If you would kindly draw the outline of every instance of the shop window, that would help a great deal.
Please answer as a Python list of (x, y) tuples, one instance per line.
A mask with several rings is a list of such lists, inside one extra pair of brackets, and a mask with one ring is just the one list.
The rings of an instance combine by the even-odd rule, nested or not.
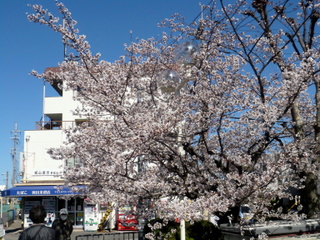
[(58, 199), (58, 211), (60, 211), (60, 209), (65, 208), (66, 208), (66, 201), (63, 199)]
[(68, 199), (67, 203), (69, 215), (69, 219), (75, 224), (73, 225), (83, 225), (83, 206), (84, 200), (81, 198), (74, 198), (69, 200)]

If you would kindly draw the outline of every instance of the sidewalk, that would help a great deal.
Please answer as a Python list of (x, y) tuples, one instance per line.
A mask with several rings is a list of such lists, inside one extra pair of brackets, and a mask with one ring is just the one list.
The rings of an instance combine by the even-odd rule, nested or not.
[(7, 233), (19, 231), (22, 231), (22, 220), (14, 220), (14, 222), (9, 226), (5, 227), (6, 234)]

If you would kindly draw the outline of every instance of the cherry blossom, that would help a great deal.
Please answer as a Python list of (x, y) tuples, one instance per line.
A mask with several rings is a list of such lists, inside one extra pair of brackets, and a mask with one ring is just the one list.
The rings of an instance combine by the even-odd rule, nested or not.
[(247, 2), (240, 0), (228, 5), (218, 0), (203, 8), (203, 18), (187, 24), (179, 14), (160, 23), (164, 30), (163, 36), (159, 39), (150, 38), (137, 41), (127, 46), (128, 54), (113, 62), (102, 60), (100, 54), (92, 54), (88, 43), (75, 27), (76, 23), (68, 9), (61, 2), (57, 4), (63, 19), (67, 19), (67, 25), (63, 27), (55, 17), (38, 5), (31, 6), (35, 13), (28, 16), (30, 21), (46, 25), (63, 35), (63, 41), (76, 52), (59, 65), (59, 72), (32, 73), (48, 81), (62, 80), (65, 90), (79, 90), (77, 100), (83, 103), (84, 108), (74, 111), (89, 120), (74, 129), (65, 129), (68, 139), (65, 146), (51, 151), (53, 157), (60, 159), (76, 158), (81, 160), (80, 166), (65, 168), (65, 182), (75, 185), (85, 182), (89, 198), (99, 202), (136, 203), (142, 199), (150, 199), (158, 215), (164, 214), (169, 217), (190, 220), (202, 219), (208, 213), (226, 212), (230, 207), (249, 204), (256, 219), (264, 220), (266, 216), (284, 216), (285, 212), (275, 208), (275, 202), (297, 192), (301, 195), (302, 211), (309, 217), (320, 211), (317, 197), (311, 200), (316, 191), (319, 172), (320, 111), (319, 42), (318, 32), (319, 2), (286, 0), (277, 1), (257, 0)]

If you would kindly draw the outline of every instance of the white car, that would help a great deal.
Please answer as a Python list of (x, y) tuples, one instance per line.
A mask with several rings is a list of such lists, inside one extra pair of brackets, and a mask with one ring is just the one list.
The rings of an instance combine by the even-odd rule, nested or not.
[(250, 208), (247, 204), (243, 204), (245, 205), (240, 206), (239, 216), (241, 221), (246, 224), (252, 223), (253, 222), (253, 218), (254, 214), (250, 212)]
[(4, 224), (2, 219), (0, 217), (0, 240), (2, 240), (4, 238), (5, 232)]

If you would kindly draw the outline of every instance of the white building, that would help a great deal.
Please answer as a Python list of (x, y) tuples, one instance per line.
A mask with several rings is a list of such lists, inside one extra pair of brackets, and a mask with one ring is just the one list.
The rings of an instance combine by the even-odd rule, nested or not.
[[(2, 196), (7, 197), (14, 197), (21, 198), (23, 204), (24, 216), (23, 220), (25, 228), (30, 225), (31, 221), (28, 217), (29, 209), (33, 206), (39, 204), (44, 205), (48, 215), (47, 220), (49, 226), (56, 216), (61, 208), (67, 208), (69, 213), (69, 219), (73, 221), (75, 227), (85, 228), (85, 214), (87, 210), (90, 215), (92, 230), (96, 230), (98, 226), (101, 216), (96, 205), (88, 205), (84, 200), (85, 196), (82, 194), (76, 194), (68, 188), (64, 186), (63, 171), (65, 164), (73, 164), (72, 161), (67, 163), (62, 160), (58, 160), (52, 159), (48, 152), (50, 148), (60, 147), (66, 139), (63, 129), (73, 127), (80, 122), (85, 120), (74, 115), (73, 112), (81, 104), (74, 100), (74, 91), (62, 91), (58, 86), (58, 81), (50, 86), (44, 86), (43, 115), (41, 121), (37, 122), (34, 130), (28, 130), (24, 132), (24, 150), (21, 157), (20, 170), (22, 178), (21, 183), (17, 183), (13, 188), (2, 191)], [(51, 88), (56, 92), (56, 96), (46, 96), (49, 91), (47, 87)], [(46, 71), (60, 71), (57, 66), (52, 68), (47, 68)]]
[[(64, 185), (63, 170), (66, 164), (70, 165), (77, 164), (76, 160), (69, 159), (68, 161), (53, 159), (47, 151), (52, 148), (58, 148), (63, 145), (66, 138), (64, 129), (73, 128), (87, 119), (74, 115), (74, 110), (82, 107), (80, 102), (75, 100), (77, 92), (71, 91), (64, 91), (58, 86), (63, 83), (58, 80), (47, 87), (44, 84), (43, 105), (43, 115), (40, 121), (36, 123), (35, 129), (24, 131), (24, 150), (21, 155), (20, 160), (20, 171), (22, 178), (21, 183), (17, 183), (14, 187), (1, 192), (2, 197), (15, 197), (21, 199), (23, 207), (23, 221), (24, 227), (29, 227), (32, 222), (28, 217), (30, 208), (35, 205), (42, 204), (46, 209), (48, 226), (57, 217), (60, 209), (67, 208), (69, 215), (69, 219), (74, 223), (74, 227), (83, 228), (86, 230), (94, 230), (108, 228), (116, 228), (119, 230), (134, 230), (135, 228), (131, 226), (126, 226), (127, 221), (131, 222), (132, 220), (124, 218), (126, 209), (111, 209), (109, 203), (101, 204), (97, 204), (89, 200), (87, 201), (85, 194), (74, 192)], [(59, 67), (52, 67), (45, 70), (55, 72), (59, 71)], [(118, 216), (119, 220), (116, 225), (116, 216)], [(53, 96), (47, 96), (49, 92)]]

